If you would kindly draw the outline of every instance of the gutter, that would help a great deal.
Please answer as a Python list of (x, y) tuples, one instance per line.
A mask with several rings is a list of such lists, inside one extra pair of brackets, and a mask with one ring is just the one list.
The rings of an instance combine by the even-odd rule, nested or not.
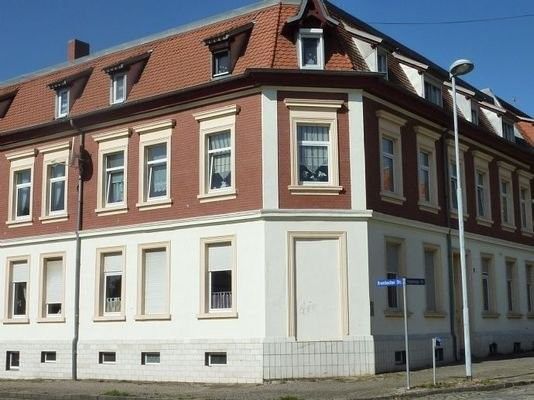
[[(72, 379), (77, 381), (78, 363), (79, 322), (80, 304), (80, 282), (81, 260), (81, 241), (80, 232), (82, 228), (83, 193), (83, 167), (82, 152), (84, 148), (85, 134), (83, 130), (76, 126), (72, 117), (69, 121), (71, 127), (79, 132), (79, 144), (78, 151), (79, 155), (75, 158), (71, 158), (72, 161), (78, 162), (78, 183), (77, 188), (78, 192), (77, 207), (77, 216), (75, 232), (75, 243), (76, 247), (75, 266), (74, 295), (74, 332), (72, 342)], [(72, 153), (69, 157), (73, 157)]]

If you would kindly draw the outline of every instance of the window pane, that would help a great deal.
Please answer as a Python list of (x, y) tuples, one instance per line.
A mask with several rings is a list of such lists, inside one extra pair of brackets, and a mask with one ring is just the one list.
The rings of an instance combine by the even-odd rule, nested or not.
[(149, 162), (152, 161), (162, 160), (166, 159), (167, 155), (167, 147), (166, 143), (162, 143), (157, 145), (151, 146), (147, 148), (147, 158)]
[(230, 68), (230, 58), (228, 50), (223, 52), (215, 53), (214, 56), (214, 75), (228, 73)]
[(13, 316), (22, 316), (26, 314), (27, 282), (15, 282), (13, 285), (14, 302), (13, 307)]
[(20, 365), (20, 354), (17, 350), (17, 352), (10, 352), (10, 367), (19, 367)]
[(232, 271), (228, 270), (224, 271), (218, 271), (210, 272), (210, 293), (211, 309), (227, 309), (232, 307)]
[(63, 211), (64, 209), (65, 181), (60, 181), (58, 182), (52, 182), (50, 189), (50, 211), (52, 212)]
[(121, 293), (122, 275), (107, 275), (105, 278), (105, 312), (121, 312)]
[(219, 133), (208, 136), (209, 162), (209, 189), (218, 189), (232, 186), (231, 177), (231, 135), (229, 131)]
[[(399, 265), (400, 249), (400, 245), (395, 243), (386, 243), (386, 271), (387, 279), (394, 279), (399, 277)], [(396, 287), (388, 287), (387, 293), (388, 299), (388, 308), (399, 308), (398, 297), (398, 292)]]
[(16, 217), (26, 216), (30, 215), (29, 214), (30, 206), (30, 202), (31, 188), (29, 187), (26, 187), (17, 189), (17, 208)]
[(436, 311), (436, 299), (435, 276), (435, 252), (430, 250), (425, 250), (424, 254), (425, 270), (425, 277), (426, 299), (426, 307), (428, 311)]
[(106, 160), (106, 168), (110, 169), (112, 168), (123, 167), (124, 165), (124, 154), (121, 150), (121, 152), (114, 153), (112, 154), (108, 154), (105, 156)]
[(299, 180), (302, 182), (329, 182), (329, 127), (316, 125), (297, 125), (298, 152), (299, 170)]
[(167, 254), (165, 249), (160, 249), (156, 250), (148, 250), (144, 252), (144, 281), (144, 314), (162, 314), (166, 312), (167, 308)]
[(111, 172), (108, 177), (108, 194), (107, 203), (117, 203), (123, 201), (124, 180), (124, 176), (123, 172)]
[(167, 194), (167, 166), (166, 162), (161, 164), (151, 165), (149, 167), (149, 198), (160, 197), (165, 197)]
[(64, 115), (68, 114), (68, 91), (66, 90), (61, 92), (60, 91), (59, 108), (59, 113), (60, 115)]
[(63, 259), (49, 259), (45, 261), (46, 284), (45, 291), (45, 300), (47, 307), (47, 314), (57, 314), (61, 313), (61, 306), (63, 295)]
[(379, 52), (378, 51), (377, 58), (377, 70), (378, 72), (387, 73), (387, 58), (386, 54)]
[(15, 178), (16, 182), (17, 185), (31, 183), (31, 171), (32, 170), (29, 169), (25, 170), (17, 171), (15, 174), (16, 180)]
[(114, 86), (115, 90), (114, 99), (116, 101), (120, 101), (124, 99), (125, 97), (125, 79), (126, 75), (122, 74), (114, 76), (115, 85)]
[(319, 38), (301, 38), (302, 46), (302, 62), (303, 66), (312, 65), (318, 65), (318, 58)]

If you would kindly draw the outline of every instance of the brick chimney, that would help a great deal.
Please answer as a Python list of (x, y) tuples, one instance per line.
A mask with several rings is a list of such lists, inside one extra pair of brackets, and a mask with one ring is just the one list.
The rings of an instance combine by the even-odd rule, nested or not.
[(68, 61), (71, 62), (79, 58), (89, 55), (90, 47), (89, 43), (84, 42), (77, 39), (72, 39), (68, 41), (67, 51)]

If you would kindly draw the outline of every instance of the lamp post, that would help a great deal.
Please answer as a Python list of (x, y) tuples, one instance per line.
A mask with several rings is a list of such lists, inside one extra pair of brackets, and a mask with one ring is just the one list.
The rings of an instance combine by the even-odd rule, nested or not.
[(471, 380), (472, 374), (471, 348), (470, 337), (470, 330), (468, 300), (467, 279), (465, 256), (464, 230), (463, 209), (462, 178), (461, 180), (459, 149), (458, 119), (456, 101), (456, 77), (466, 74), (473, 70), (474, 64), (470, 61), (465, 59), (461, 59), (454, 62), (449, 69), (450, 77), (452, 82), (453, 100), (454, 134), (456, 171), (457, 179), (457, 184), (458, 224), (460, 252), (460, 261), (462, 284), (463, 316), (465, 358), (466, 378)]

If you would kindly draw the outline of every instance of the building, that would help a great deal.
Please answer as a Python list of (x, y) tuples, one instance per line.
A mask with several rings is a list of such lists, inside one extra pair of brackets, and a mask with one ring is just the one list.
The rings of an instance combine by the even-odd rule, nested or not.
[(465, 183), (465, 224), (473, 352), (476, 357), (531, 349), (534, 343), (534, 242), (532, 208), (533, 153), (532, 119), (489, 91), (482, 91), (459, 80), (459, 101), (462, 168), (455, 166), (451, 150), (452, 98), (447, 71), (329, 3), (318, 0), (268, 0), (243, 9), (96, 54), (89, 54), (89, 44), (75, 40), (69, 43), (69, 62), (0, 85), (0, 184), (2, 188), (0, 255), (1, 299), (0, 354), (6, 359), (0, 378), (59, 378), (229, 382), (259, 382), (270, 379), (370, 374), (404, 368), (402, 307), (397, 289), (376, 288), (376, 279), (405, 276), (426, 278), (426, 285), (409, 289), (408, 303), (413, 367), (429, 364), (431, 337), (440, 336), (445, 344), (439, 355), (445, 362), (461, 356), (463, 348), (455, 188), (459, 178)]

